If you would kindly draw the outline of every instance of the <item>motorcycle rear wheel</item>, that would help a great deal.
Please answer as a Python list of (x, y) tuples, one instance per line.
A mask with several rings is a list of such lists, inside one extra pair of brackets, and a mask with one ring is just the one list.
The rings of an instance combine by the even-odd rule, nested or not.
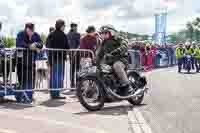
[[(142, 95), (135, 98), (132, 98), (128, 100), (129, 103), (133, 105), (138, 105), (142, 104), (142, 103), (144, 99), (144, 92)], [(134, 82), (132, 81), (134, 78), (135, 81), (139, 79), (140, 78), (140, 74), (136, 72), (130, 72), (132, 73), (128, 73), (128, 77), (131, 82)]]
[[(89, 111), (97, 111), (102, 109), (104, 105), (105, 101), (105, 94), (103, 90), (103, 86), (101, 84), (96, 78), (92, 77), (86, 77), (88, 78), (81, 79), (79, 82), (77, 89), (77, 96), (79, 100), (79, 101), (83, 107), (84, 107)], [(92, 90), (91, 87), (93, 86), (88, 86), (88, 89), (90, 89), (88, 92), (83, 91), (83, 87), (85, 82), (86, 83), (86, 85), (88, 80), (90, 85), (91, 82), (95, 84), (97, 93), (99, 95), (95, 96), (97, 97), (97, 99), (92, 101), (97, 102), (99, 103), (95, 105), (91, 105), (89, 100), (88, 102), (86, 98), (85, 98), (83, 93), (88, 93), (86, 94), (85, 94), (87, 98), (88, 97), (93, 97), (91, 96), (95, 94), (91, 94), (95, 91), (92, 87)], [(88, 98), (90, 99), (92, 98)]]

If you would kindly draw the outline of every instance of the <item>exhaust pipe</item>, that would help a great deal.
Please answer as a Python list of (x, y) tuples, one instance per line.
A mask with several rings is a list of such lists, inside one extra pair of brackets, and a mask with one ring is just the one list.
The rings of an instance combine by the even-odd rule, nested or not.
[(134, 94), (127, 96), (121, 96), (112, 91), (110, 88), (107, 88), (108, 93), (109, 93), (114, 97), (120, 100), (127, 100), (131, 98), (135, 98), (139, 96), (144, 95), (142, 94), (148, 90), (149, 89), (145, 87), (142, 89), (137, 90)]

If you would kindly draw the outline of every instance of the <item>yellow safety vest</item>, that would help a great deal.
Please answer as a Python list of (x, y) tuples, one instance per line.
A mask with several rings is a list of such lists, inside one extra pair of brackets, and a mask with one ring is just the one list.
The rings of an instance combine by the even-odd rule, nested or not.
[(178, 59), (183, 57), (184, 53), (184, 49), (179, 47), (177, 48), (176, 49), (176, 58), (178, 58)]
[(191, 54), (189, 55), (193, 54), (194, 50), (191, 48), (187, 49), (186, 47), (185, 50), (185, 54)]
[(195, 52), (195, 56), (193, 57), (200, 59), (200, 48), (197, 48), (193, 51)]

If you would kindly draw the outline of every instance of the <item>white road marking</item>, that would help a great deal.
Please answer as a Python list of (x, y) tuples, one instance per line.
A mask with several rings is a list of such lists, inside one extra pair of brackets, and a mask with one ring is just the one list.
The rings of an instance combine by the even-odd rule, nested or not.
[[(88, 127), (80, 125), (76, 123), (67, 123), (67, 121), (59, 121), (46, 118), (37, 117), (33, 116), (35, 117), (28, 115), (19, 115), (19, 114), (17, 115), (13, 113), (2, 111), (0, 111), (0, 114), (11, 116), (15, 118), (23, 119), (28, 120), (43, 122), (48, 124), (60, 126), (67, 127), (69, 128), (70, 127), (78, 129), (89, 132), (90, 133), (107, 133), (107, 132), (101, 129), (93, 128)], [(4, 132), (7, 133), (17, 133), (15, 132)], [(1, 128), (0, 130), (1, 132)]]
[(144, 118), (141, 112), (136, 108), (134, 108), (133, 111), (129, 111), (128, 114), (128, 116), (131, 128), (133, 133), (153, 133), (150, 127)]

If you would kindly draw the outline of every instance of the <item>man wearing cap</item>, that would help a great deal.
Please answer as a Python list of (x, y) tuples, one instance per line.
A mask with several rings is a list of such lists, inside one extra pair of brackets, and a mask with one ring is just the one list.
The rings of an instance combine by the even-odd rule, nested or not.
[[(80, 46), (80, 33), (77, 32), (78, 28), (77, 30), (78, 25), (74, 23), (71, 23), (70, 28), (71, 26), (71, 28), (68, 34), (68, 40), (70, 49), (78, 49)], [(71, 51), (73, 52), (70, 55), (70, 61), (71, 67), (69, 68), (71, 68), (70, 72), (72, 73), (70, 75), (71, 79), (71, 87), (74, 88), (75, 86), (75, 79), (76, 81), (75, 77), (76, 71), (80, 70), (79, 69), (80, 56), (79, 58), (79, 52), (75, 51)]]
[(42, 41), (39, 34), (35, 32), (33, 23), (28, 23), (25, 25), (25, 29), (17, 34), (16, 43), (16, 48), (23, 48), (23, 50), (17, 50), (17, 73), (19, 84), (19, 89), (24, 90), (28, 90), (24, 92), (18, 92), (16, 95), (17, 102), (30, 103), (31, 103), (33, 99), (33, 95), (32, 90), (34, 88), (35, 78), (35, 62), (37, 55), (37, 50), (42, 48), (42, 44), (41, 46)]
[(182, 67), (183, 63), (184, 63), (183, 59), (184, 55), (184, 51), (185, 51), (183, 47), (183, 45), (181, 42), (178, 47), (176, 49), (176, 57), (178, 61), (178, 71), (180, 74)]

